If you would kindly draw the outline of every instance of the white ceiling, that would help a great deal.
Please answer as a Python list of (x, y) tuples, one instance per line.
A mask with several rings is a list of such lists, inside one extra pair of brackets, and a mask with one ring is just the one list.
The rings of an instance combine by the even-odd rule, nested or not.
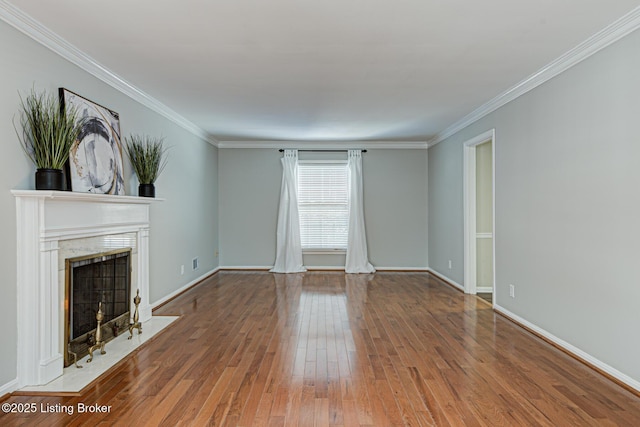
[(623, 0), (268, 0), (107, 0), (10, 0), (11, 3), (128, 82), (185, 117), (219, 141), (250, 140), (339, 141), (349, 140), (386, 141), (427, 141), (487, 101), (510, 88), (638, 6), (639, 1)]

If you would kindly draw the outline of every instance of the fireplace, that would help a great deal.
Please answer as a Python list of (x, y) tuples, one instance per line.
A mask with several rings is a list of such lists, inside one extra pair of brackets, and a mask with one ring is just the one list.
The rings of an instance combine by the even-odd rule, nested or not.
[[(17, 387), (44, 385), (63, 375), (68, 339), (65, 335), (66, 313), (66, 260), (96, 258), (96, 254), (130, 251), (129, 258), (130, 292), (116, 290), (112, 293), (128, 294), (127, 311), (131, 308), (133, 296), (138, 289), (142, 300), (139, 309), (140, 323), (151, 319), (151, 305), (149, 289), (149, 226), (150, 206), (162, 200), (136, 197), (53, 191), (11, 190), (16, 199), (17, 245), (17, 293), (18, 311)], [(100, 355), (100, 360), (105, 361), (112, 356), (107, 345), (105, 355)], [(72, 332), (80, 337), (88, 332)], [(94, 320), (97, 309), (97, 305), (92, 310)], [(101, 331), (105, 333), (111, 328), (103, 327)], [(106, 291), (93, 292), (106, 296)], [(124, 319), (128, 324), (128, 314)]]
[(64, 367), (68, 366), (89, 353), (89, 347), (95, 344), (95, 336), (97, 324), (96, 313), (100, 302), (103, 314), (102, 329), (102, 341), (107, 342), (115, 337), (128, 326), (131, 301), (131, 247), (107, 252), (65, 259), (65, 332)]

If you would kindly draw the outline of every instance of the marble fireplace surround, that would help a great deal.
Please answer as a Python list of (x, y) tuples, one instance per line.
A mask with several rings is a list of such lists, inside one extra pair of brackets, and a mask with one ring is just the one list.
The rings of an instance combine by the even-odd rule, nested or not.
[(117, 196), (55, 191), (11, 190), (16, 199), (17, 231), (17, 296), (18, 326), (17, 371), (18, 387), (43, 385), (63, 375), (64, 297), (65, 286), (64, 263), (66, 258), (130, 247), (132, 251), (132, 295), (139, 289), (142, 300), (139, 309), (141, 323), (151, 319), (151, 306), (149, 302), (149, 216), (150, 204), (158, 200), (129, 196)]

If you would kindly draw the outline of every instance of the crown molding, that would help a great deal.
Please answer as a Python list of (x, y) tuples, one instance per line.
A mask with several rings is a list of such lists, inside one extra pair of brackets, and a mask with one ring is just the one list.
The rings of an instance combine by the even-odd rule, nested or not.
[(163, 116), (198, 137), (216, 146), (219, 142), (202, 129), (162, 103), (136, 87), (92, 58), (24, 12), (20, 9), (5, 0), (0, 0), (0, 18), (10, 25), (65, 59), (134, 100)]
[(431, 147), (451, 136), (501, 107), (539, 86), (629, 34), (640, 27), (640, 6), (636, 8), (547, 65), (498, 96), (492, 99), (441, 132), (428, 142), (428, 147)]
[(266, 140), (264, 141), (256, 140), (254, 141), (218, 141), (218, 148), (229, 148), (240, 149), (244, 148), (255, 149), (306, 149), (329, 150), (335, 149), (339, 150), (346, 149), (428, 149), (426, 141), (288, 141)]

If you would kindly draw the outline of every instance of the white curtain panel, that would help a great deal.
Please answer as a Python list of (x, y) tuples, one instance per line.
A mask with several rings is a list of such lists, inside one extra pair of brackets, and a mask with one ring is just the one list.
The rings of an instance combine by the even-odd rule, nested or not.
[(276, 254), (276, 258), (274, 266), (270, 271), (276, 273), (292, 273), (305, 272), (306, 268), (303, 265), (302, 248), (301, 244), (297, 190), (297, 179), (298, 155), (297, 150), (285, 150), (283, 158), (281, 159), (283, 170), (277, 227)]
[(345, 268), (345, 273), (373, 273), (375, 270), (368, 260), (367, 245), (364, 218), (363, 191), (362, 164), (362, 155), (361, 150), (348, 150), (348, 164), (349, 186), (350, 195), (349, 198), (349, 220), (348, 239)]

